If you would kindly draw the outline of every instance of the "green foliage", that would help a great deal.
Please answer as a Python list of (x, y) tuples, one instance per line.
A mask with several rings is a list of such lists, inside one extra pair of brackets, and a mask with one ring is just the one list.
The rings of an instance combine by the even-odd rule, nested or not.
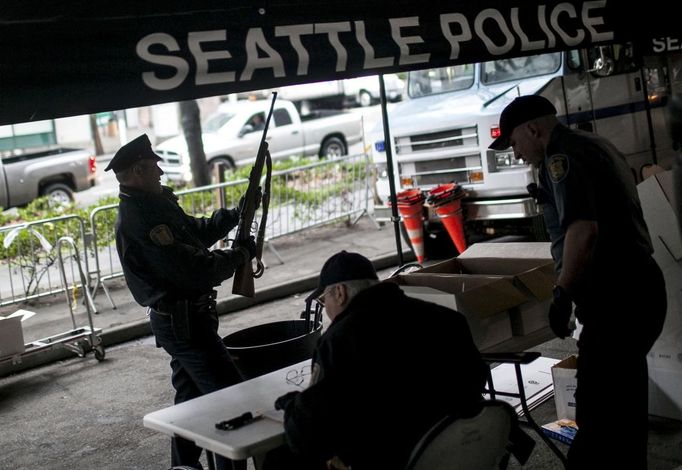
[[(42, 197), (34, 200), (25, 207), (2, 213), (3, 226), (0, 230), (0, 259), (4, 263), (10, 263), (14, 270), (20, 273), (24, 278), (26, 295), (31, 295), (36, 291), (41, 279), (55, 263), (58, 257), (54, 247), (59, 239), (64, 236), (71, 236), (78, 247), (82, 247), (82, 231), (86, 233), (91, 232), (89, 215), (94, 208), (117, 203), (118, 197), (103, 198), (88, 208), (80, 208), (72, 204), (64, 206), (51, 205), (48, 197)], [(97, 230), (100, 235), (100, 243), (110, 243), (114, 240), (113, 224), (117, 211), (103, 211), (97, 221), (98, 225), (105, 224), (113, 228), (109, 230)], [(20, 225), (37, 221), (43, 222), (24, 228)]]

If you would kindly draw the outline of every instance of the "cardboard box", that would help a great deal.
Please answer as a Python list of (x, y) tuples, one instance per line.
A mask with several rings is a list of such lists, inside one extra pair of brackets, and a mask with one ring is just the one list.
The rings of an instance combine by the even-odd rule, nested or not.
[(484, 315), (505, 311), (509, 312), (513, 335), (523, 336), (548, 325), (547, 313), (556, 277), (548, 243), (480, 243), (472, 246), (458, 257), (422, 269), (409, 275), (434, 275), (428, 282), (420, 281), (420, 285), (429, 285), (440, 290), (443, 283), (453, 283), (460, 286), (457, 302), (461, 309), (477, 312)]
[(549, 325), (549, 318), (548, 313), (552, 298), (547, 298), (542, 300), (535, 300), (524, 303), (516, 307), (509, 309), (509, 313), (512, 329), (513, 336), (524, 336), (532, 332), (536, 331)]
[(25, 349), (22, 326), (22, 315), (16, 316), (0, 317), (0, 358), (24, 353)]
[(577, 384), (576, 374), (577, 364), (577, 356), (572, 355), (552, 366), (552, 377), (554, 386), (555, 402), (558, 419), (564, 419), (575, 420), (575, 414), (576, 406), (574, 397)]
[[(408, 296), (439, 304), (460, 312), (466, 317), (475, 343), (481, 350), (512, 338), (512, 333), (510, 321), (506, 311), (482, 314), (471, 310), (460, 304), (458, 296), (452, 289), (457, 289), (457, 285), (442, 285), (438, 288), (430, 287), (427, 277), (412, 277), (406, 275), (398, 277), (397, 281)], [(427, 285), (419, 285), (422, 280)]]
[(679, 214), (673, 205), (674, 183), (672, 170), (652, 175), (637, 186), (644, 215), (654, 247), (654, 258), (662, 270), (666, 285), (668, 309), (665, 323), (661, 334), (648, 355), (649, 375), (649, 414), (675, 419), (682, 420), (682, 347), (682, 295), (679, 286), (682, 286), (682, 237), (680, 233)]

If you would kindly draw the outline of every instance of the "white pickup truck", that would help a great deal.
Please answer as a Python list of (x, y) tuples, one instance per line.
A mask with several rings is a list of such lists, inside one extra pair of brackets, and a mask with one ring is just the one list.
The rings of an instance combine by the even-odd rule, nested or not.
[[(280, 159), (292, 156), (307, 156), (334, 157), (347, 154), (349, 147), (362, 140), (362, 124), (360, 116), (342, 111), (320, 111), (304, 117), (300, 116), (294, 104), (285, 100), (277, 100), (275, 106), (267, 136), (270, 152), (273, 159)], [(217, 112), (208, 118), (204, 124), (202, 138), (208, 165), (222, 163), (232, 168), (253, 163), (257, 154), (265, 118), (271, 104), (270, 100), (227, 102), (220, 105)], [(154, 150), (163, 159), (159, 164), (167, 179), (182, 184), (191, 181), (192, 177), (188, 152), (186, 142), (182, 136), (176, 136), (161, 143)]]

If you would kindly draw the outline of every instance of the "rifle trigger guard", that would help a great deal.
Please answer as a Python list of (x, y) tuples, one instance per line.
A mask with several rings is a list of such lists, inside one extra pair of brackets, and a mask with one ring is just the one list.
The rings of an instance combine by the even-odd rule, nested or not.
[(260, 259), (256, 259), (256, 269), (253, 273), (253, 277), (256, 278), (260, 278), (264, 273), (265, 266), (264, 265)]

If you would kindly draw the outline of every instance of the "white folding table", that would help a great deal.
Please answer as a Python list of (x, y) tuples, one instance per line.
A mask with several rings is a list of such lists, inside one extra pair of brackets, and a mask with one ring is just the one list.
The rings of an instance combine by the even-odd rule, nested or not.
[[(168, 435), (181, 437), (190, 441), (207, 451), (209, 467), (213, 468), (213, 453), (235, 460), (243, 460), (253, 457), (257, 469), (266, 452), (275, 448), (284, 443), (283, 413), (274, 410), (274, 402), (276, 398), (290, 391), (301, 389), (296, 385), (287, 381), (287, 372), (298, 371), (310, 364), (310, 359), (267, 374), (188, 401), (147, 414), (143, 419), (144, 426)], [(214, 424), (238, 416), (245, 412), (264, 413), (264, 417), (235, 430), (217, 430)], [(307, 379), (301, 386), (307, 385)]]

